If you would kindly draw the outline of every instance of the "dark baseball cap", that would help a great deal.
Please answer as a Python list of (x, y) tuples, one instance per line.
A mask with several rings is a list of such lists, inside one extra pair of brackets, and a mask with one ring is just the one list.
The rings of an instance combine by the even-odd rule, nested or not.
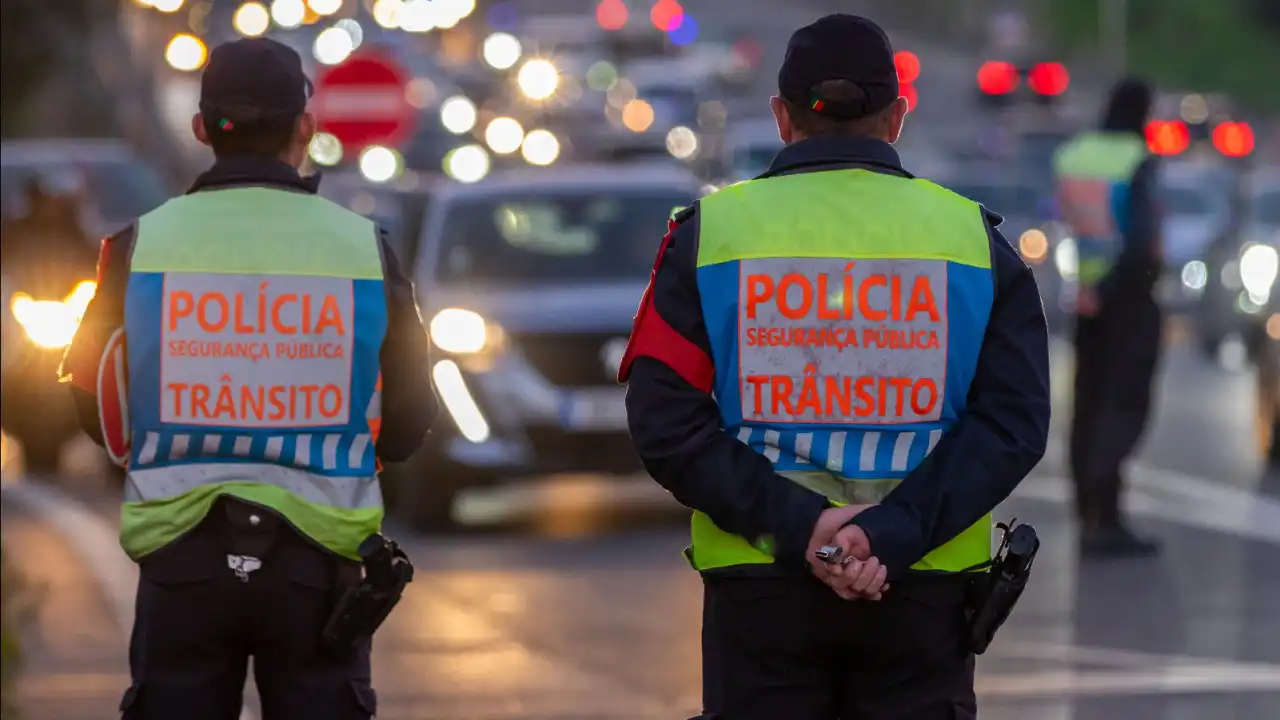
[(314, 87), (303, 71), (300, 55), (288, 46), (268, 38), (245, 38), (214, 47), (202, 76), (199, 106), (201, 113), (212, 118), (224, 131), (234, 131), (236, 126), (277, 127), (290, 124), (304, 112)]
[[(847, 14), (832, 14), (798, 30), (791, 36), (778, 77), (779, 93), (784, 99), (827, 116), (844, 119), (855, 119), (866, 116), (888, 107), (899, 95), (899, 84), (892, 45), (886, 33), (874, 22), (864, 17)], [(823, 97), (820, 88), (822, 84), (834, 80), (848, 81), (851, 85), (852, 97)]]

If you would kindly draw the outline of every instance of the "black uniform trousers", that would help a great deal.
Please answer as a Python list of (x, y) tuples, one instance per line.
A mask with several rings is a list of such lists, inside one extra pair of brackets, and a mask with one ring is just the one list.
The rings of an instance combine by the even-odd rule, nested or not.
[(1111, 528), (1121, 524), (1120, 502), (1123, 464), (1135, 449), (1146, 427), (1152, 404), (1154, 382), (1161, 344), (1162, 317), (1158, 304), (1149, 297), (1123, 297), (1103, 308), (1096, 317), (1078, 317), (1075, 332), (1075, 382), (1069, 449), (1071, 472), (1075, 484), (1078, 516), (1086, 528)]
[[(221, 499), (195, 530), (142, 560), (130, 652), (132, 683), (120, 705), (124, 720), (239, 720), (249, 657), (253, 657), (255, 678), (263, 709), (263, 720), (367, 720), (375, 715), (376, 699), (371, 684), (368, 641), (350, 659), (335, 660), (320, 650), (320, 635), (343, 587), (359, 582), (358, 564), (340, 559), (310, 543), (271, 512), (233, 500)], [(253, 555), (261, 560), (261, 567), (240, 578), (229, 566), (228, 553)]]
[(703, 718), (707, 720), (973, 720), (976, 716), (973, 656), (966, 650), (965, 579), (957, 576), (908, 577), (894, 584), (881, 601), (845, 601), (817, 579), (807, 576), (756, 578), (706, 575), (704, 579), (703, 648)]

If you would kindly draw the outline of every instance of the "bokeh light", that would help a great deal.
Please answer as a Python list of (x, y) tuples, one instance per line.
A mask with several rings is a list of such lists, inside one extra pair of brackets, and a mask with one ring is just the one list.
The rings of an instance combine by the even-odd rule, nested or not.
[(266, 6), (259, 2), (247, 2), (239, 7), (233, 15), (233, 25), (239, 34), (249, 37), (257, 37), (263, 35), (269, 28), (271, 20), (270, 13)]
[(697, 154), (699, 147), (698, 136), (692, 129), (684, 126), (675, 126), (667, 133), (665, 144), (668, 151), (673, 157), (682, 160), (689, 160)]
[(457, 148), (447, 154), (444, 159), (444, 170), (448, 176), (461, 183), (473, 183), (479, 181), (488, 174), (491, 166), (489, 155), (482, 146), (472, 144)]
[(682, 20), (678, 26), (668, 31), (668, 38), (673, 45), (680, 46), (689, 45), (697, 40), (699, 28), (697, 23), (693, 17), (684, 15)]
[(485, 142), (494, 153), (505, 155), (513, 153), (520, 148), (525, 136), (524, 130), (520, 123), (513, 118), (504, 116), (493, 119), (486, 127), (484, 134)]
[(684, 11), (677, 0), (659, 0), (651, 7), (650, 16), (652, 24), (658, 29), (665, 32), (670, 32), (680, 26), (684, 18)]
[(588, 88), (598, 92), (605, 92), (612, 88), (618, 81), (618, 71), (610, 62), (603, 60), (598, 60), (587, 69), (586, 78)]
[(440, 111), (441, 121), (446, 130), (458, 136), (469, 132), (476, 126), (478, 113), (474, 102), (463, 96), (454, 96), (447, 99), (442, 103)]
[(402, 169), (402, 158), (395, 150), (381, 146), (371, 146), (361, 153), (359, 159), (359, 167), (363, 176), (370, 181), (377, 183), (387, 182), (397, 176)]
[(152, 0), (151, 6), (162, 12), (169, 13), (173, 13), (179, 10), (184, 5), (184, 0)]
[(482, 56), (486, 63), (495, 69), (504, 70), (511, 68), (518, 62), (522, 52), (521, 42), (513, 35), (504, 32), (492, 33), (485, 40), (482, 47)]
[(306, 7), (303, 0), (274, 0), (271, 6), (271, 15), (274, 22), (285, 29), (299, 27), (304, 22), (306, 15)]
[(559, 84), (559, 73), (554, 64), (547, 60), (539, 58), (535, 58), (528, 61), (522, 66), (517, 75), (517, 82), (522, 92), (529, 98), (535, 100), (545, 100), (554, 95)]
[(623, 0), (601, 0), (596, 7), (595, 16), (599, 25), (606, 30), (618, 30), (624, 27), (628, 20), (628, 10)]
[(395, 29), (399, 27), (400, 21), (400, 15), (403, 9), (403, 0), (376, 0), (373, 5), (372, 10), (372, 14), (376, 23), (380, 26), (387, 29)]
[(337, 65), (347, 59), (355, 49), (355, 45), (351, 36), (344, 30), (338, 27), (331, 27), (324, 30), (317, 35), (313, 45), (313, 54), (318, 63), (329, 65)]
[(317, 15), (324, 16), (331, 15), (337, 12), (342, 8), (343, 0), (307, 0), (307, 4), (311, 11)]
[(536, 129), (530, 131), (525, 137), (521, 147), (522, 155), (527, 163), (537, 166), (548, 166), (555, 162), (560, 152), (560, 144), (555, 135), (546, 129)]
[(622, 114), (623, 125), (629, 130), (639, 133), (648, 130), (654, 122), (654, 111), (651, 105), (643, 100), (633, 99), (624, 106)]
[(180, 33), (172, 37), (165, 49), (165, 60), (174, 69), (185, 72), (190, 72), (200, 69), (205, 63), (208, 53), (206, 45), (200, 38), (188, 33)]
[(919, 58), (915, 53), (905, 50), (895, 52), (894, 59), (899, 82), (905, 84), (910, 84), (915, 82), (919, 78), (921, 71), (921, 64)]
[(334, 135), (324, 132), (318, 132), (313, 137), (308, 146), (309, 156), (319, 165), (332, 167), (340, 163), (343, 156), (343, 149), (341, 141)]
[(398, 13), (398, 24), (403, 31), (414, 33), (426, 33), (436, 28), (441, 15), (437, 6), (429, 0), (410, 0), (403, 4)]

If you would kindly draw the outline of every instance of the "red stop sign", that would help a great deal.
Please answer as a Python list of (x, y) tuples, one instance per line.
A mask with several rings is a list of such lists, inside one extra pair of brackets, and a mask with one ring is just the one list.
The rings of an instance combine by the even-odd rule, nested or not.
[(320, 131), (330, 133), (339, 139), (347, 152), (355, 153), (371, 145), (393, 145), (413, 130), (417, 111), (404, 96), (409, 74), (392, 60), (378, 54), (362, 53), (354, 55), (339, 65), (329, 68), (319, 77), (311, 107), (317, 117)]

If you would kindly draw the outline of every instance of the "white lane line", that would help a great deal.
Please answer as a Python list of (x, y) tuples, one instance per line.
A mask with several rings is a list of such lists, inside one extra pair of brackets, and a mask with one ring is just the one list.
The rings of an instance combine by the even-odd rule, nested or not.
[[(103, 589), (110, 611), (127, 643), (134, 622), (134, 601), (138, 579), (137, 567), (120, 548), (117, 529), (83, 503), (47, 484), (20, 480), (3, 485), (0, 494), (5, 502), (14, 502), (24, 507), (49, 524), (64, 537), (84, 562), (85, 567)], [(257, 714), (245, 706), (239, 720), (257, 720)]]
[[(1176, 476), (1154, 468), (1137, 468), (1123, 501), (1124, 508), (1134, 516), (1147, 517), (1251, 540), (1280, 545), (1280, 501), (1188, 476)], [(1071, 483), (1059, 475), (1032, 475), (1015, 490), (1013, 498), (1035, 499), (1060, 504), (1070, 504), (1073, 494)]]
[(1222, 692), (1231, 693), (1280, 691), (1280, 668), (1263, 668), (1234, 665), (1200, 665), (1175, 666), (1146, 670), (1057, 670), (1001, 675), (979, 675), (976, 681), (977, 694), (983, 698), (1026, 698), (1071, 695), (1084, 696), (1176, 694)]

